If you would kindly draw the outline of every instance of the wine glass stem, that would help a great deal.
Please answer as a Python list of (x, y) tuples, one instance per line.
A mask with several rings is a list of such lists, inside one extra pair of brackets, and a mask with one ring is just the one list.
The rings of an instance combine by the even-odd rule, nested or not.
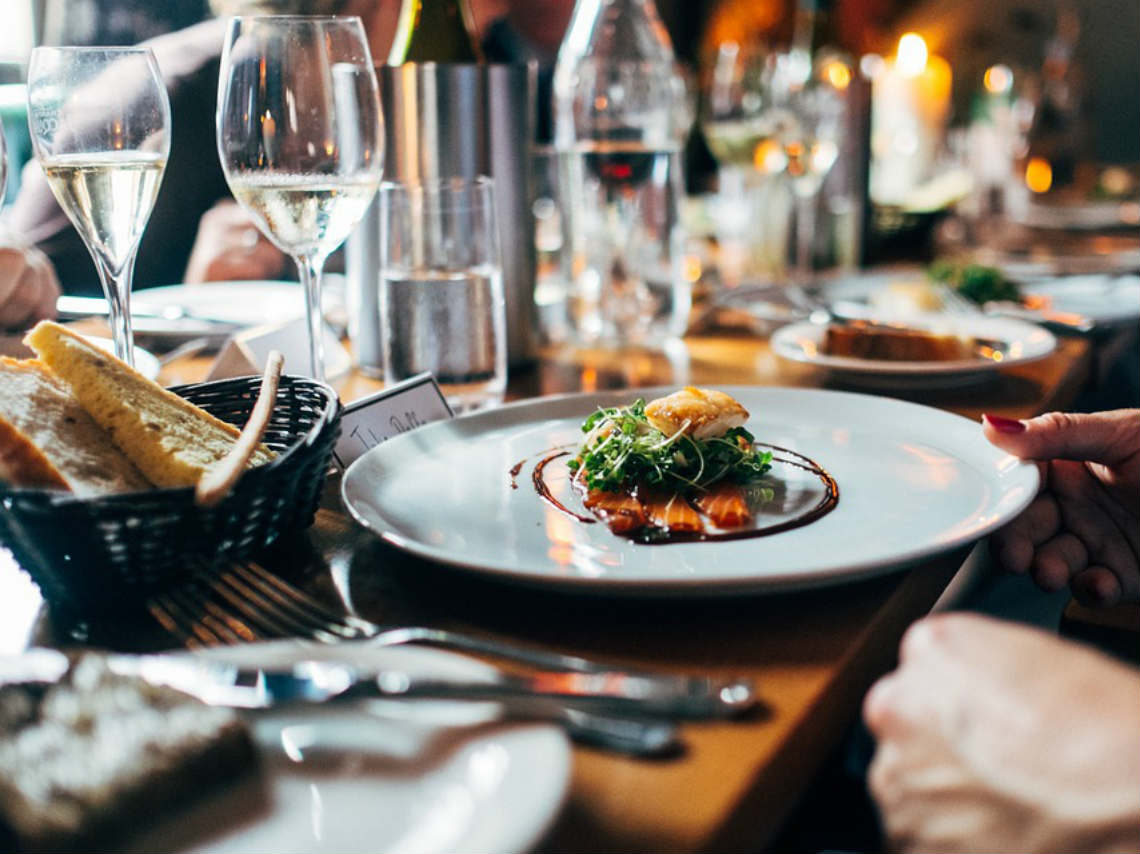
[(116, 357), (134, 368), (133, 334), (130, 311), (130, 298), (133, 278), (134, 258), (132, 255), (127, 261), (121, 270), (116, 272), (109, 268), (103, 260), (97, 259), (96, 266), (109, 307), (109, 317)]
[(324, 261), (324, 257), (308, 256), (298, 256), (294, 259), (297, 265), (306, 300), (306, 315), (309, 329), (310, 371), (312, 377), (320, 381), (325, 380), (323, 341), (323, 319), (321, 307), (321, 284)]
[(795, 192), (796, 219), (796, 271), (794, 284), (800, 287), (805, 287), (811, 284), (813, 269), (813, 248), (816, 224), (816, 208), (817, 192)]

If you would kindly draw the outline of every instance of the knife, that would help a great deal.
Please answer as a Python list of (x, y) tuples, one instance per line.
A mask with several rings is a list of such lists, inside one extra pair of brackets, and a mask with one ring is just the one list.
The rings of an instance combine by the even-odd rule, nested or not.
[[(153, 307), (131, 306), (132, 327), (140, 334), (173, 334), (224, 338), (243, 328), (242, 325), (214, 319), (194, 313), (181, 306), (173, 305), (164, 307)], [(62, 320), (75, 320), (90, 317), (109, 317), (109, 304), (104, 298), (63, 295), (57, 299), (57, 315)]]
[(638, 675), (610, 672), (599, 674), (555, 671), (533, 671), (525, 675), (502, 675), (495, 681), (456, 680), (422, 675), (395, 669), (368, 671), (333, 661), (302, 661), (285, 668), (248, 668), (199, 659), (164, 656), (115, 656), (108, 660), (112, 671), (173, 687), (211, 704), (247, 709), (263, 709), (364, 699), (420, 699), (492, 701), (548, 715), (560, 716), (566, 704), (587, 712), (694, 720), (721, 719), (737, 715), (753, 707), (757, 700), (751, 681), (677, 676), (646, 678)]

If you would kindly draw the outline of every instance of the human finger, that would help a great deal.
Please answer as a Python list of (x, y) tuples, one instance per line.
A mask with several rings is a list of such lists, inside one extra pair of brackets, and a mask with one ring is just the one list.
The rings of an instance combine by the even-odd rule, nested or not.
[(1037, 548), (1032, 558), (1032, 572), (1034, 579), (1042, 589), (1052, 592), (1064, 588), (1080, 572), (1087, 568), (1089, 560), (1088, 552), (1082, 540), (1071, 532), (1063, 532)]
[(1137, 553), (1135, 531), (1129, 518), (1119, 518), (1121, 511), (1106, 498), (1104, 486), (1089, 473), (1084, 465), (1062, 461), (1053, 463), (1052, 482), (1061, 512), (1063, 528), (1080, 539), (1088, 553), (1087, 564), (1105, 567), (1115, 575), (1121, 587), (1121, 595), (1134, 599), (1140, 592), (1140, 560)]
[(1071, 587), (1075, 598), (1083, 604), (1092, 605), (1113, 605), (1121, 600), (1123, 592), (1121, 582), (1112, 571), (1104, 567), (1096, 566), (1090, 566), (1076, 575), (1072, 580)]
[(1022, 459), (1046, 460), (1057, 459), (1098, 462), (1108, 465), (1117, 465), (1140, 452), (1140, 410), (1120, 410), (1112, 412), (1088, 413), (1053, 412), (1031, 419), (1017, 420), (989, 414), (983, 415), (983, 430), (988, 440), (996, 446)]
[(4, 306), (15, 291), (26, 267), (25, 253), (20, 249), (12, 246), (0, 246), (0, 310)]
[(990, 542), (991, 553), (999, 565), (1008, 572), (1023, 574), (1031, 568), (1036, 548), (1057, 534), (1061, 527), (1061, 513), (1055, 497), (1048, 491), (1038, 496), (1022, 514), (992, 535)]
[(38, 303), (40, 296), (40, 285), (35, 267), (25, 265), (15, 280), (6, 300), (0, 306), (0, 326), (11, 329), (22, 328)]

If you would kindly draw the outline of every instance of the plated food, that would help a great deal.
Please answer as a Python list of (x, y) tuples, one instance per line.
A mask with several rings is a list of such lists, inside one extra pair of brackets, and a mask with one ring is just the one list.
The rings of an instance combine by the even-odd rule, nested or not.
[[(546, 481), (549, 465), (564, 456), (582, 505), (615, 534), (646, 544), (770, 534), (812, 521), (833, 509), (839, 498), (836, 482), (816, 463), (796, 453), (758, 442), (744, 426), (750, 413), (726, 392), (688, 387), (647, 403), (641, 398), (628, 405), (601, 408), (586, 419), (581, 428), (586, 435), (575, 453), (558, 448), (535, 465), (532, 480), (540, 497), (570, 517), (588, 524), (595, 521), (555, 498)], [(756, 522), (757, 511), (773, 497), (776, 480), (771, 471), (777, 450), (784, 455), (778, 462), (793, 465), (817, 475), (825, 487), (822, 499), (793, 520), (782, 519), (778, 525)]]
[[(834, 323), (827, 326), (821, 350), (825, 355), (863, 359), (912, 362), (931, 361), (955, 361), (968, 360), (985, 351), (981, 350), (976, 339), (968, 335), (945, 333), (908, 326), (860, 321), (853, 321), (841, 324)], [(999, 351), (990, 348), (991, 354)]]
[[(6, 380), (0, 392), (0, 478), (14, 485), (57, 489), (87, 496), (164, 487), (191, 486), (231, 449), (239, 434), (238, 429), (158, 385), (72, 331), (56, 323), (41, 322), (25, 338), (39, 360), (0, 359), (0, 375)], [(250, 465), (266, 463), (276, 455), (263, 444), (255, 453)]]
[[(681, 536), (666, 545), (648, 545), (615, 533), (586, 507), (568, 464), (583, 444), (582, 422), (599, 409), (626, 407), (639, 395), (648, 401), (674, 394), (676, 387), (613, 391), (540, 398), (430, 424), (388, 440), (357, 459), (343, 476), (340, 492), (352, 517), (393, 546), (460, 572), (555, 591), (589, 591), (597, 595), (697, 597), (806, 588), (866, 577), (975, 540), (1017, 515), (1038, 491), (1037, 469), (979, 440), (975, 421), (887, 397), (819, 390), (754, 386), (721, 386), (751, 415), (744, 425), (761, 451), (772, 451), (771, 468), (760, 482), (773, 492), (754, 512), (753, 527), (789, 526), (773, 537), (716, 530), (702, 514), (706, 534)], [(796, 524), (797, 518), (826, 499), (827, 486), (803, 456), (815, 460), (838, 485), (843, 500), (811, 525)], [(566, 511), (535, 494), (540, 484)]]
[[(102, 658), (92, 654), (70, 662), (62, 654), (43, 650), (28, 658), (9, 661), (0, 680), (0, 848), (9, 851), (100, 851), (145, 828), (167, 809), (201, 798), (222, 784), (250, 774), (256, 766), (253, 744), (244, 722), (230, 709), (210, 707), (178, 691), (112, 673)], [(27, 675), (11, 676), (7, 671), (22, 666)]]

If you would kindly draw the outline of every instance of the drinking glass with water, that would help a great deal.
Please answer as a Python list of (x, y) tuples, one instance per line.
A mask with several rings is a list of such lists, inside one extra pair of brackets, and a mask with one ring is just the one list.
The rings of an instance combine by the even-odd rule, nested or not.
[(394, 383), (424, 371), (432, 372), (452, 409), (459, 412), (502, 402), (506, 384), (506, 327), (499, 235), (494, 208), (491, 179), (483, 176), (471, 180), (458, 178), (414, 184), (384, 183), (380, 191), (381, 241), (381, 268), (379, 300), (385, 383)]

